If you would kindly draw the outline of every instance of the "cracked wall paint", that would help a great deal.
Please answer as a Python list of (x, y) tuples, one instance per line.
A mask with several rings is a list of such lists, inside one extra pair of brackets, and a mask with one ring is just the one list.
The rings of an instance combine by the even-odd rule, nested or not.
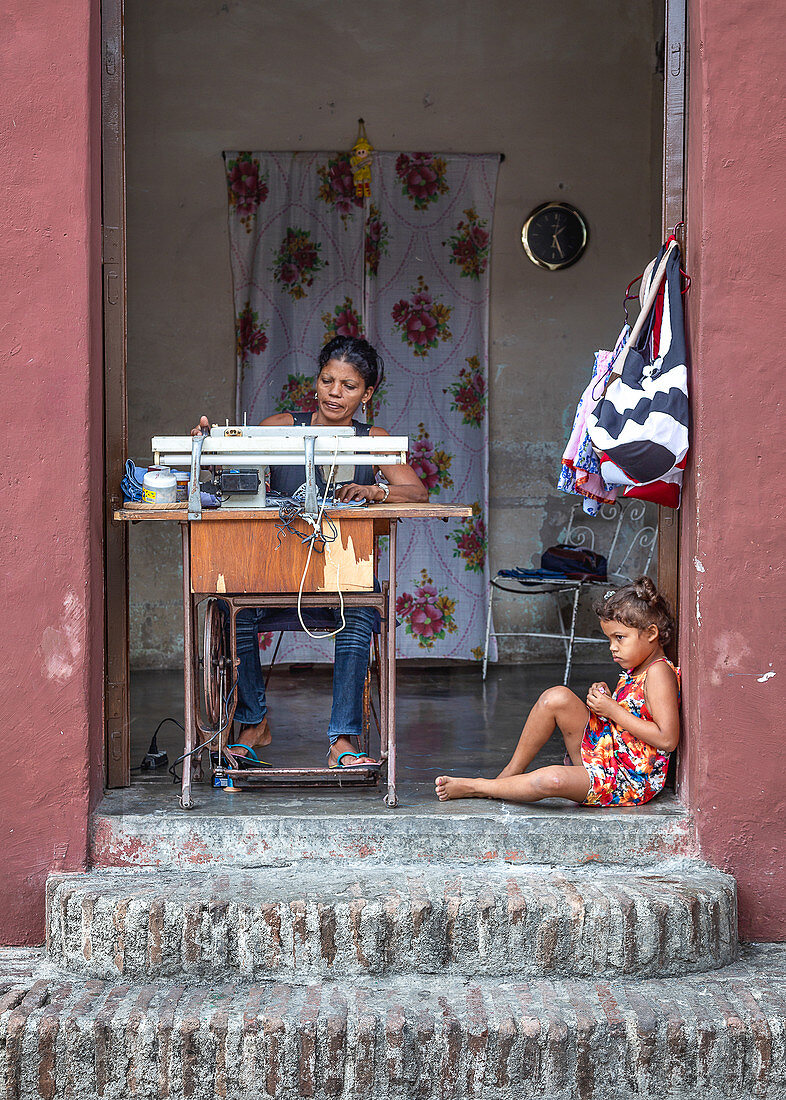
[(68, 680), (79, 667), (83, 651), (83, 643), (85, 623), (85, 610), (83, 604), (72, 590), (64, 597), (61, 621), (58, 626), (49, 626), (44, 629), (40, 649), (43, 660), (43, 671), (46, 678), (62, 682)]

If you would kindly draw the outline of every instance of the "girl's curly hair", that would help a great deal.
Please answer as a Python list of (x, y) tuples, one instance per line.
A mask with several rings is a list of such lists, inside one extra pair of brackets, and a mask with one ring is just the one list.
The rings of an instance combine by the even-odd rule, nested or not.
[(664, 597), (659, 594), (653, 582), (649, 577), (641, 576), (634, 581), (617, 589), (608, 592), (593, 604), (593, 610), (602, 621), (615, 621), (643, 631), (653, 624), (658, 627), (660, 644), (666, 646), (671, 642), (675, 633), (675, 623), (671, 609)]

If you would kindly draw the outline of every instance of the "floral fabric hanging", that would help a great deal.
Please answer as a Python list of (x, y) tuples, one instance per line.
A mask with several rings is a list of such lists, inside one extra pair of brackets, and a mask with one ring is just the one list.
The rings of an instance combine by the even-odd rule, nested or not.
[(231, 260), (234, 292), (237, 370), (237, 417), (254, 423), (279, 410), (315, 411), (314, 378), (316, 357), (323, 343), (336, 333), (362, 335), (363, 251), (363, 200), (355, 196), (348, 154), (226, 152)]
[[(488, 584), (487, 547), (488, 468), (487, 378), (489, 256), (498, 156), (375, 153), (370, 197), (356, 196), (348, 153), (318, 154), (226, 152), (229, 223), (237, 338), (237, 416), (255, 423), (276, 410), (314, 411), (314, 367), (320, 347), (335, 335), (366, 335), (385, 360), (386, 378), (369, 408), (371, 417), (393, 434), (410, 435), (412, 464), (435, 502), (471, 502), (476, 510), (470, 519), (449, 523), (402, 523), (399, 528), (398, 656), (481, 658)], [(330, 660), (332, 646), (291, 631), (282, 644), (282, 660)]]
[(448, 523), (401, 523), (399, 528), (397, 613), (402, 624), (397, 637), (398, 654), (404, 657), (482, 658), (488, 587), (487, 541), (488, 489), (488, 413), (487, 402), (489, 263), (498, 156), (481, 155), (376, 152), (367, 233), (366, 310), (367, 336), (385, 360), (387, 381), (382, 399), (375, 409), (375, 419), (393, 433), (411, 436), (410, 462), (428, 489), (430, 501), (471, 503), (475, 509), (472, 518)]

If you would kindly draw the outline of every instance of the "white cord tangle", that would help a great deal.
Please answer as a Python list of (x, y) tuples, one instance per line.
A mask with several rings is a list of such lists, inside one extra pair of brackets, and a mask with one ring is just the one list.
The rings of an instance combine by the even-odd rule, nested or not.
[(333, 459), (327, 480), (322, 502), (316, 522), (308, 519), (314, 528), (314, 532), (309, 540), (309, 548), (298, 592), (297, 612), (302, 629), (313, 639), (319, 640), (334, 637), (344, 629), (346, 625), (344, 613), (344, 606), (343, 595), (340, 588), (340, 579), (339, 562), (336, 560), (336, 583), (340, 605), (341, 625), (334, 631), (319, 633), (313, 633), (305, 624), (302, 613), (302, 593), (315, 542), (320, 534), (323, 514), (325, 509), (330, 487), (336, 468), (336, 462), (338, 451), (338, 438), (336, 437)]

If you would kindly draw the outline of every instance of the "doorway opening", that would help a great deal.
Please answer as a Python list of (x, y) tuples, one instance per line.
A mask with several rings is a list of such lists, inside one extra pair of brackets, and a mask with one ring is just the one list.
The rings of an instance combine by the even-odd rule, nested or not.
[[(685, 76), (685, 4), (616, 0), (591, 11), (577, 0), (558, 5), (462, 4), (448, 23), (441, 3), (406, 3), (382, 9), (354, 0), (341, 6), (291, 3), (284, 9), (243, 1), (151, 6), (140, 0), (104, 0), (104, 222), (107, 508), (107, 785), (128, 786), (158, 722), (182, 711), (182, 617), (177, 526), (112, 524), (125, 458), (149, 462), (151, 435), (185, 433), (203, 414), (234, 419), (237, 367), (223, 151), (229, 149), (336, 150), (351, 146), (360, 114), (379, 149), (503, 152), (491, 245), (490, 345), (488, 383), (490, 498), (487, 522), (492, 566), (528, 564), (563, 531), (573, 502), (554, 488), (565, 430), (597, 348), (609, 345), (622, 321), (621, 293), (659, 246), (664, 228), (682, 221)], [(562, 679), (558, 650), (543, 643), (503, 651), (506, 664), (483, 694), (478, 666), (427, 667), (425, 676), (402, 669), (402, 700), (411, 702), (410, 756), (414, 784), (461, 756), (483, 770), (497, 765), (489, 754), (502, 726), (514, 737), (519, 720), (502, 714), (528, 705), (541, 687)], [(574, 203), (590, 222), (590, 244), (579, 262), (564, 271), (549, 272), (532, 264), (520, 243), (521, 226), (530, 210), (550, 199)], [(316, 724), (330, 685), (324, 669), (288, 670), (276, 682), (282, 732)], [(658, 584), (676, 604), (678, 566), (676, 515), (663, 509), (659, 518)], [(451, 740), (452, 705), (464, 693), (473, 718), (465, 740)], [(602, 677), (593, 651), (587, 668), (579, 657), (573, 686)], [(322, 700), (313, 713), (303, 709), (303, 685), (320, 683)], [(171, 760), (180, 741), (171, 722), (159, 734)], [(533, 622), (520, 607), (503, 613), (514, 626)], [(317, 736), (285, 751), (316, 753)]]

